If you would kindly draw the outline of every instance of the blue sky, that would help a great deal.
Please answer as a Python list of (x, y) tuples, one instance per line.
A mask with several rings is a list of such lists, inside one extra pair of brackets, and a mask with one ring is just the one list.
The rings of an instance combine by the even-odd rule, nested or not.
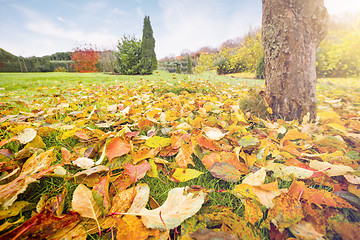
[[(177, 55), (186, 50), (194, 51), (204, 46), (217, 47), (226, 40), (242, 36), (252, 28), (260, 27), (262, 6), (260, 0), (102, 0), (0, 0), (0, 47), (16, 55), (26, 56), (42, 56), (61, 51), (69, 51), (84, 44), (93, 44), (102, 49), (114, 49), (118, 41), (125, 35), (134, 35), (141, 39), (144, 15), (149, 15), (156, 40), (156, 52), (158, 59), (171, 55)], [(360, 0), (324, 0), (330, 14), (335, 15), (354, 14), (360, 12)]]

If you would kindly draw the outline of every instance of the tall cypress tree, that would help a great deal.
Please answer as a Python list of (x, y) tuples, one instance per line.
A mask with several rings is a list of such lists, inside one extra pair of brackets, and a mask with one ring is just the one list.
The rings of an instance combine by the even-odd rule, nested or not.
[(151, 25), (149, 16), (145, 16), (144, 21), (143, 29), (142, 44), (141, 60), (142, 62), (142, 74), (152, 74), (152, 71), (157, 69), (157, 61), (155, 51), (155, 40), (153, 36), (153, 31)]

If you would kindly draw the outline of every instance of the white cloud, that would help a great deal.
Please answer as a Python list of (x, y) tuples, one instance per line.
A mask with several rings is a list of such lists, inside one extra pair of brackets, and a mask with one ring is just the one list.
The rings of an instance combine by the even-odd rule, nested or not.
[[(55, 22), (49, 19), (44, 17), (36, 11), (20, 6), (14, 6), (28, 18), (28, 20), (25, 24), (25, 28), (36, 35), (31, 35), (34, 44), (40, 40), (49, 43), (42, 45), (42, 48), (50, 47), (50, 42), (62, 44), (61, 41), (69, 41), (75, 44), (85, 44), (89, 43), (94, 44), (100, 47), (105, 47), (114, 45), (117, 41), (118, 37), (112, 34), (107, 33), (105, 30), (98, 29), (98, 31), (91, 31), (91, 32), (80, 29), (71, 21), (65, 19), (61, 17), (56, 18), (60, 23)], [(76, 46), (72, 46), (73, 49)]]
[[(180, 54), (185, 48), (194, 51), (204, 46), (217, 47), (223, 42), (228, 39), (241, 36), (249, 30), (250, 25), (260, 25), (261, 16), (253, 16), (244, 13), (243, 8), (236, 11), (227, 11), (223, 1), (209, 0), (185, 0), (181, 1), (173, 0), (160, 0), (159, 3), (162, 9), (163, 13), (162, 23), (164, 28), (162, 32), (158, 35), (156, 44), (161, 47), (157, 48), (157, 52), (159, 59), (171, 53)], [(253, 14), (250, 8), (249, 13)]]

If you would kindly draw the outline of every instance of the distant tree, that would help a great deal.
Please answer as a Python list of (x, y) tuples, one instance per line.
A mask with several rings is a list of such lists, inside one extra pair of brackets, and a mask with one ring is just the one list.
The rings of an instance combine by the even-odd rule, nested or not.
[(81, 48), (79, 47), (74, 49), (73, 53), (71, 54), (71, 58), (74, 63), (72, 65), (74, 71), (79, 72), (97, 72), (98, 70), (96, 65), (98, 62), (99, 57), (98, 52), (93, 46), (89, 45), (90, 46), (85, 46)]
[(189, 55), (187, 57), (187, 72), (188, 74), (192, 74), (192, 61)]
[(153, 31), (151, 25), (149, 16), (145, 16), (144, 21), (143, 28), (143, 32), (141, 46), (141, 59), (142, 69), (141, 73), (144, 74), (152, 74), (153, 70), (157, 70), (157, 61), (155, 51), (155, 40), (153, 36)]
[(115, 52), (116, 61), (115, 64), (115, 72), (117, 72), (126, 75), (135, 75), (142, 74), (141, 53), (141, 41), (136, 39), (134, 36), (123, 36), (121, 43), (120, 40), (117, 47), (118, 51)]

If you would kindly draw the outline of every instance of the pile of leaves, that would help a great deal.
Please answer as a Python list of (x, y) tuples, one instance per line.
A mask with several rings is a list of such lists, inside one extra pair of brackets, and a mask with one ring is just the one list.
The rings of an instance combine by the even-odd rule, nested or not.
[(360, 133), (360, 93), (352, 88), (337, 91), (335, 85), (319, 85), (319, 100), (318, 121), (314, 123), (271, 121), (241, 110), (239, 100), (246, 98), (250, 91), (246, 86), (205, 81), (188, 82), (184, 80), (173, 86), (164, 81), (154, 82), (139, 81), (138, 85), (129, 88), (123, 83), (115, 86), (83, 85), (48, 95), (47, 88), (38, 88), (38, 96), (28, 101), (22, 100), (25, 96), (1, 95), (0, 190), (0, 239), (79, 239), (109, 237), (115, 239), (268, 239), (332, 239), (337, 237), (354, 240), (360, 231), (360, 173), (359, 169)]

